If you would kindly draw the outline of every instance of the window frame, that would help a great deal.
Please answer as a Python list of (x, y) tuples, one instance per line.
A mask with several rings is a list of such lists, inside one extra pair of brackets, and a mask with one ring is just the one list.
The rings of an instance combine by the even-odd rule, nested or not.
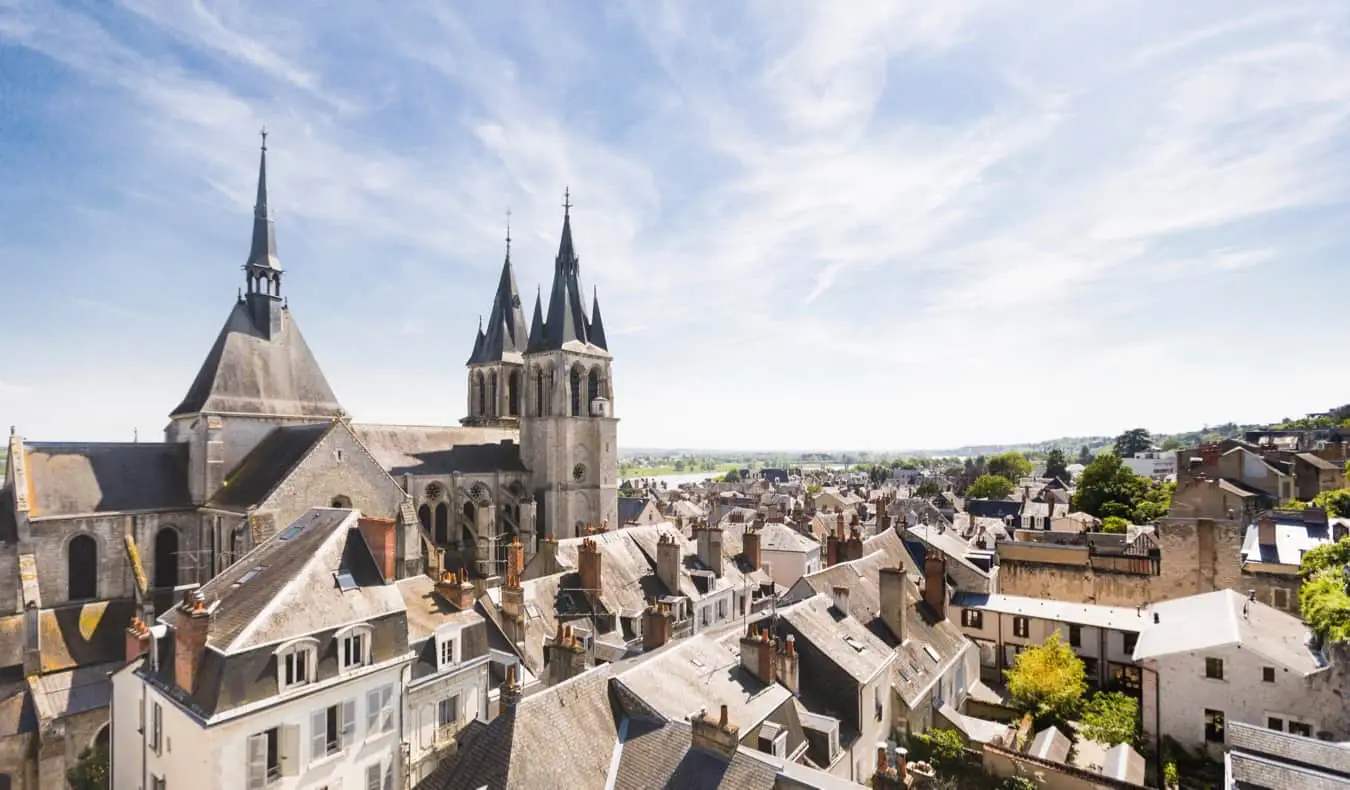
[(163, 742), (162, 711), (162, 707), (158, 701), (151, 701), (150, 748), (156, 755), (161, 755)]
[[(435, 635), (436, 645), (437, 670), (441, 671), (461, 664), (463, 660), (462, 626), (444, 626), (437, 630)], [(446, 646), (450, 647), (450, 660), (446, 660), (445, 650)]]
[(978, 609), (970, 608), (962, 609), (962, 626), (978, 630), (983, 630), (983, 611)]
[[(437, 729), (441, 730), (459, 724), (464, 709), (460, 703), (461, 694), (457, 693), (438, 700), (436, 712)], [(448, 707), (453, 715), (449, 720), (442, 715)]]
[[(317, 681), (317, 669), (319, 641), (312, 638), (303, 638), (283, 644), (274, 651), (276, 662), (276, 676), (278, 693), (283, 694), (295, 689), (311, 685)], [(291, 667), (292, 658), (296, 660), (294, 666), (299, 667), (303, 664), (305, 678), (287, 682), (287, 674)], [(298, 657), (301, 653), (306, 654), (302, 663)]]
[(1276, 683), (1276, 671), (1274, 667), (1270, 666), (1262, 666), (1262, 683)]
[(1204, 661), (1204, 676), (1206, 679), (1224, 681), (1224, 660), (1220, 657), (1205, 656)]
[[(1314, 728), (1310, 723), (1297, 720), (1289, 720), (1287, 723), (1287, 733), (1293, 735), (1300, 737), (1312, 738), (1314, 733)], [(1295, 732), (1296, 727), (1303, 731), (1301, 732)]]
[(1030, 618), (1023, 615), (1014, 615), (1013, 622), (1013, 635), (1018, 638), (1029, 639), (1030, 625)]
[[(259, 790), (277, 782), (282, 778), (281, 739), (281, 726), (277, 725), (248, 736), (246, 744), (245, 778), (247, 790)], [(255, 745), (261, 743), (261, 764), (256, 763), (254, 753)], [(261, 774), (254, 774), (255, 768), (261, 768)]]
[(1204, 739), (1206, 743), (1217, 743), (1221, 744), (1225, 742), (1226, 719), (1224, 711), (1213, 709), (1203, 709), (1204, 723)]
[(366, 691), (366, 737), (371, 738), (392, 732), (394, 728), (394, 720), (395, 704), (394, 685), (391, 683)]
[(1071, 648), (1082, 648), (1082, 626), (1075, 624), (1068, 624), (1068, 643)]
[(1134, 651), (1137, 646), (1139, 635), (1137, 632), (1126, 631), (1122, 633), (1123, 640), (1122, 641), (1123, 653), (1132, 657)]
[[(371, 665), (373, 653), (373, 628), (365, 624), (358, 624), (339, 631), (335, 636), (335, 640), (339, 672), (345, 674)], [(352, 653), (348, 646), (355, 640), (358, 654), (356, 662), (348, 661)]]

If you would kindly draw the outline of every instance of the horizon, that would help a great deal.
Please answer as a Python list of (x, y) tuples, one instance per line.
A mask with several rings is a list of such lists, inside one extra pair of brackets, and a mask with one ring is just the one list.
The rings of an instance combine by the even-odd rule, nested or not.
[(11, 311), (0, 333), (0, 422), (39, 442), (158, 440), (243, 286), (261, 127), (268, 128), (268, 186), (285, 286), (297, 323), (342, 404), (358, 423), (453, 425), (464, 415), (466, 366), (479, 316), (488, 313), (502, 262), (509, 208), (513, 264), (526, 311), (551, 276), (568, 188), (584, 287), (597, 289), (612, 353), (620, 448), (768, 447), (710, 452), (895, 452), (892, 447), (1012, 446), (1146, 428), (1157, 434), (1299, 417), (1345, 400), (1350, 378), (1332, 359), (1334, 295), (1349, 286), (1350, 223), (1350, 5), (1198, 2), (1179, 8), (1011, 3), (851, 5), (847, 16), (807, 2), (794, 11), (755, 3), (702, 7), (525, 3), (454, 11), (413, 4), (383, 11), (357, 6), (125, 2), (109, 5), (21, 1), (0, 7), (0, 68), (6, 175), (0, 182), (0, 255)]

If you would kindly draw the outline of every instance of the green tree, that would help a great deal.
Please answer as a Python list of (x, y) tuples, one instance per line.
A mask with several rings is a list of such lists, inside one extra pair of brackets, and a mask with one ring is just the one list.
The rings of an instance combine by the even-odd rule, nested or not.
[(1139, 713), (1138, 701), (1132, 696), (1119, 692), (1097, 692), (1085, 703), (1078, 719), (1078, 731), (1084, 738), (1110, 746), (1126, 743), (1132, 746), (1137, 744), (1139, 731), (1137, 726)]
[(967, 497), (981, 499), (1001, 499), (1010, 495), (1013, 490), (1013, 483), (1006, 478), (998, 475), (985, 474), (975, 480), (966, 491)]
[(1056, 630), (1043, 644), (1031, 647), (1018, 654), (1013, 667), (1005, 671), (1008, 691), (1017, 707), (1031, 713), (1041, 720), (1068, 721), (1076, 711), (1086, 690), (1084, 663), (1060, 637)]
[(1070, 481), (1070, 476), (1067, 470), (1067, 459), (1062, 449), (1054, 448), (1048, 454), (1046, 460), (1045, 477), (1056, 478), (1066, 481)]
[(107, 790), (109, 786), (109, 757), (108, 748), (105, 744), (99, 743), (84, 750), (79, 756), (75, 765), (67, 771), (67, 780), (72, 790)]
[(1321, 571), (1328, 569), (1338, 569), (1350, 563), (1350, 535), (1332, 543), (1325, 543), (1308, 550), (1302, 555), (1301, 568), (1301, 575), (1306, 579)]
[(999, 790), (1038, 790), (1042, 785), (1032, 778), (1024, 775), (1007, 776), (999, 786)]
[(1341, 489), (1330, 491), (1325, 491), (1318, 494), (1312, 501), (1313, 506), (1324, 510), (1330, 515), (1336, 517), (1350, 517), (1350, 489)]
[(1130, 518), (1149, 485), (1149, 481), (1136, 475), (1124, 465), (1119, 456), (1112, 452), (1104, 452), (1095, 457), (1079, 477), (1073, 503), (1076, 509), (1098, 517), (1115, 516)]
[(1010, 451), (992, 457), (988, 460), (987, 467), (988, 474), (1000, 476), (1005, 478), (1014, 484), (1030, 474), (1032, 470), (1032, 463), (1021, 453)]
[(1143, 428), (1134, 428), (1123, 433), (1115, 439), (1114, 446), (1115, 453), (1122, 458), (1131, 457), (1138, 453), (1148, 451), (1152, 446), (1152, 441), (1149, 432)]
[(1077, 456), (1077, 463), (1085, 466), (1091, 463), (1093, 456), (1088, 446), (1086, 445), (1082, 445)]
[(1182, 448), (1182, 442), (1178, 439), (1174, 437), (1169, 437), (1168, 439), (1164, 440), (1160, 446), (1161, 451), (1174, 451)]
[(914, 496), (920, 498), (928, 499), (936, 496), (941, 493), (942, 489), (941, 485), (937, 482), (932, 480), (925, 480), (918, 485), (914, 491)]
[[(740, 473), (736, 470), (731, 470), (726, 472), (721, 481), (725, 483), (733, 483), (740, 482)], [(809, 485), (808, 490), (809, 492)]]
[(947, 772), (958, 770), (964, 766), (965, 750), (964, 740), (958, 732), (952, 729), (932, 729), (925, 733), (918, 733), (911, 736), (909, 740), (910, 752), (909, 759), (930, 762), (940, 771)]
[(1102, 520), (1101, 531), (1107, 533), (1113, 533), (1122, 534), (1126, 533), (1130, 522), (1122, 517), (1116, 516), (1107, 516)]
[(685, 471), (686, 463), (683, 459), (678, 459), (674, 461), (673, 468), (676, 473), (681, 473)]

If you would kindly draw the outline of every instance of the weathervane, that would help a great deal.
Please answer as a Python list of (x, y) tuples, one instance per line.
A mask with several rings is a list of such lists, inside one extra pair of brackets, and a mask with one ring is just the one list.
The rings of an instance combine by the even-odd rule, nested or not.
[(570, 187), (565, 187), (564, 201), (562, 205), (565, 209), (565, 213), (570, 213), (570, 208), (573, 206), (570, 202)]
[(505, 240), (506, 244), (506, 254), (509, 259), (511, 241), (510, 228), (511, 210), (508, 205), (506, 212), (506, 236)]
[(261, 141), (261, 150), (265, 152), (267, 150), (266, 145), (266, 140), (268, 133), (264, 124), (260, 131)]

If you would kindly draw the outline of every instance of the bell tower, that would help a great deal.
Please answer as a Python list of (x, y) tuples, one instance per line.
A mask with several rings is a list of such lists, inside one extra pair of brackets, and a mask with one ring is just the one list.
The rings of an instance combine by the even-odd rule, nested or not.
[(579, 279), (579, 257), (575, 254), (570, 223), (570, 192), (564, 199), (564, 220), (546, 318), (541, 297), (537, 295), (524, 361), (526, 398), (521, 416), (521, 452), (524, 465), (531, 470), (540, 534), (559, 538), (578, 536), (587, 525), (607, 524), (617, 528), (617, 419), (613, 415), (612, 360), (608, 347), (596, 293), (588, 316)]
[(510, 256), (510, 231), (508, 223), (505, 259), (486, 327), (480, 324), (468, 363), (467, 414), (460, 422), (467, 426), (515, 427), (519, 425), (524, 397), (524, 353), (528, 344), (527, 330)]

